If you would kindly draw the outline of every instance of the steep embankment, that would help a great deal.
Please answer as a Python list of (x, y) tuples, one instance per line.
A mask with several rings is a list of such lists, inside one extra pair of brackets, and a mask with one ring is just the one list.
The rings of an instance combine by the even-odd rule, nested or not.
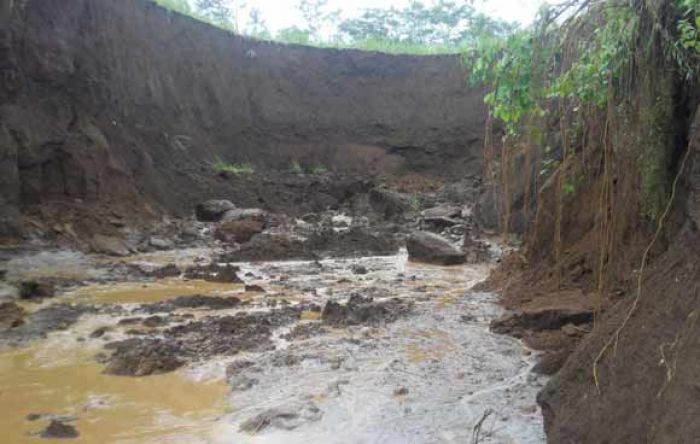
[(288, 46), (248, 40), (167, 11), (145, 0), (31, 0), (16, 3), (0, 28), (0, 210), (3, 217), (2, 235), (17, 235), (21, 230), (20, 213), (39, 215), (38, 220), (56, 218), (56, 214), (156, 214), (163, 210), (176, 214), (189, 213), (193, 200), (227, 193), (232, 186), (215, 178), (208, 163), (219, 157), (227, 161), (251, 161), (259, 170), (287, 169), (291, 161), (328, 166), (339, 172), (390, 172), (414, 170), (453, 175), (479, 171), (481, 136), (485, 113), (481, 91), (468, 91), (464, 85), (465, 73), (458, 57), (418, 57)]
[[(652, 264), (646, 271), (640, 289), (632, 285), (627, 296), (607, 312), (590, 335), (584, 340), (562, 369), (541, 392), (538, 399), (543, 409), (551, 442), (650, 442), (667, 443), (696, 442), (700, 433), (697, 373), (700, 369), (699, 327), (700, 303), (700, 176), (700, 108), (695, 115), (688, 155), (682, 164), (670, 229), (672, 241), (661, 255), (657, 244)], [(596, 387), (592, 365), (598, 359)], [(614, 340), (617, 331), (619, 340)]]

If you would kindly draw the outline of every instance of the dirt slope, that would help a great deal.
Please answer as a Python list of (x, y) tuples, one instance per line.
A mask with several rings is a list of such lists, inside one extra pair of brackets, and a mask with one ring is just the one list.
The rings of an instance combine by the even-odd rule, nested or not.
[(697, 255), (700, 250), (700, 108), (696, 114), (691, 148), (676, 204), (675, 221), (684, 221), (667, 250), (653, 259), (653, 264), (646, 272), (638, 308), (620, 335), (617, 348), (606, 354), (599, 367), (600, 395), (593, 382), (592, 364), (603, 345), (619, 326), (630, 309), (636, 289), (630, 291), (631, 295), (612, 308), (540, 394), (538, 400), (543, 408), (550, 441), (566, 443), (617, 443), (650, 442), (666, 443), (697, 442), (700, 432), (697, 376), (700, 371), (700, 328), (698, 321), (700, 302), (700, 262)]
[(0, 26), (0, 192), (5, 234), (11, 234), (19, 212), (40, 209), (45, 213), (58, 201), (79, 213), (115, 210), (126, 214), (188, 213), (194, 199), (224, 193), (228, 186), (211, 179), (209, 163), (218, 157), (228, 161), (251, 161), (259, 169), (287, 169), (292, 159), (307, 165), (321, 164), (343, 172), (382, 173), (410, 170), (450, 176), (479, 171), (482, 128), (485, 116), (481, 92), (465, 88), (465, 72), (458, 57), (418, 57), (296, 47), (247, 40), (162, 9), (146, 0), (33, 0), (15, 3), (8, 23)]

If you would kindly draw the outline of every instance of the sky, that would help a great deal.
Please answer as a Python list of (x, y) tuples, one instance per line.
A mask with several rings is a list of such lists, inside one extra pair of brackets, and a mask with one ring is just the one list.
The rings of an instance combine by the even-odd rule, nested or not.
[[(268, 27), (273, 33), (281, 29), (296, 25), (302, 25), (303, 21), (296, 8), (298, 0), (229, 0), (230, 4), (246, 5), (241, 11), (241, 22), (238, 26), (245, 27), (245, 21), (249, 10), (253, 7), (259, 9)], [(544, 0), (475, 0), (474, 5), (477, 10), (500, 19), (519, 22), (524, 25), (529, 24), (533, 19), (539, 7)], [(402, 7), (408, 4), (409, 0), (328, 0), (329, 10), (340, 10), (343, 18), (355, 16), (362, 10), (368, 8), (377, 8)], [(424, 0), (426, 4), (430, 0)]]

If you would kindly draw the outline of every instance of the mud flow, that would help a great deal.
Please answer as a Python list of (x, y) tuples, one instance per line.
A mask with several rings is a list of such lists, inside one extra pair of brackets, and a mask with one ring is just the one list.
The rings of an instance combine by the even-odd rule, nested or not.
[(244, 283), (221, 283), (175, 276), (147, 280), (116, 275), (120, 262), (158, 265), (175, 262), (183, 266), (212, 258), (212, 250), (155, 253), (110, 262), (87, 255), (51, 253), (18, 257), (7, 263), (8, 273), (20, 277), (29, 263), (33, 273), (91, 277), (89, 285), (66, 287), (59, 298), (19, 304), (27, 313), (25, 323), (2, 334), (3, 351), (0, 355), (0, 411), (5, 443), (30, 442), (76, 431), (75, 442), (330, 443), (407, 443), (470, 442), (478, 436), (479, 442), (544, 443), (540, 413), (534, 395), (546, 380), (529, 372), (535, 360), (518, 340), (489, 332), (489, 322), (501, 314), (492, 294), (469, 290), (489, 273), (489, 265), (435, 266), (409, 263), (405, 250), (385, 257), (235, 264)]

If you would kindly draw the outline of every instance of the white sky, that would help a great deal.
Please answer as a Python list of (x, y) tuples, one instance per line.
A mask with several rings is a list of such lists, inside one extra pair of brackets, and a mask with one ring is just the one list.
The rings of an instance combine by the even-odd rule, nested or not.
[[(238, 25), (244, 28), (250, 8), (258, 8), (269, 29), (274, 32), (286, 27), (304, 24), (296, 8), (299, 0), (228, 0), (232, 4), (245, 5), (241, 12), (241, 17)], [(476, 9), (489, 15), (509, 21), (517, 21), (526, 26), (532, 21), (539, 7), (545, 0), (475, 0), (474, 5)], [(356, 15), (365, 8), (387, 8), (392, 6), (401, 7), (407, 5), (410, 0), (328, 0), (328, 6), (330, 10), (341, 10), (341, 17), (351, 17)], [(430, 3), (430, 0), (424, 0), (424, 3)]]

